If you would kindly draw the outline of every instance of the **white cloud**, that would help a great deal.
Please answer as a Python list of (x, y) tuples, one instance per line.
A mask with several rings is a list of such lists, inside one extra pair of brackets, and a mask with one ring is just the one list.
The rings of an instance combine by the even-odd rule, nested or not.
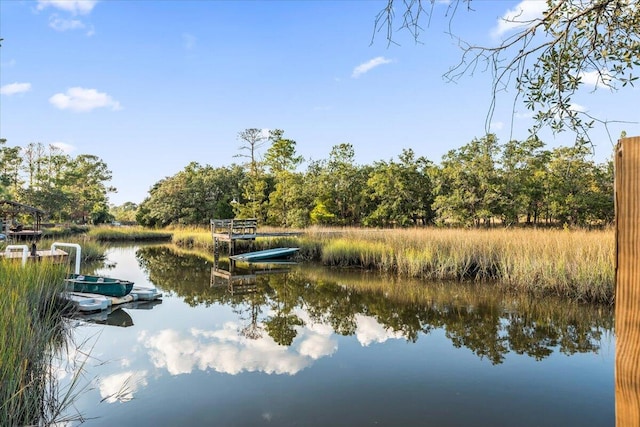
[(71, 30), (85, 29), (85, 24), (79, 20), (75, 19), (67, 19), (61, 18), (55, 14), (50, 16), (49, 22), (49, 26), (55, 30), (61, 32)]
[(46, 8), (51, 7), (71, 13), (75, 15), (84, 15), (90, 13), (98, 2), (97, 0), (38, 0), (37, 10), (42, 10)]
[(334, 353), (337, 349), (337, 343), (328, 336), (321, 334), (310, 334), (303, 338), (298, 347), (299, 353), (304, 356), (307, 356), (315, 360), (319, 359), (322, 357), (328, 356)]
[(182, 36), (183, 44), (185, 49), (188, 50), (192, 50), (194, 49), (196, 45), (197, 39), (194, 35), (187, 33), (183, 33)]
[(573, 103), (571, 105), (570, 103), (569, 110), (570, 110), (578, 112), (584, 112), (588, 111), (586, 107), (579, 104)]
[[(306, 327), (296, 327), (298, 334), (292, 346), (281, 346), (266, 334), (257, 339), (250, 339), (238, 333), (242, 326), (234, 322), (227, 322), (220, 330), (206, 330), (192, 329), (187, 333), (171, 330), (163, 330), (151, 336), (142, 333), (138, 340), (148, 349), (150, 358), (156, 368), (164, 368), (172, 375), (188, 374), (195, 369), (203, 370), (212, 369), (218, 372), (234, 375), (243, 372), (261, 372), (269, 374), (284, 374), (293, 375), (304, 369), (320, 358), (334, 353), (337, 349), (337, 343), (330, 337), (331, 331), (318, 332)], [(264, 324), (259, 324), (264, 330)]]
[(534, 117), (535, 113), (532, 111), (527, 111), (525, 112), (516, 112), (514, 116), (515, 118), (522, 119), (530, 119)]
[(355, 319), (357, 323), (356, 336), (361, 345), (366, 347), (375, 342), (378, 343), (382, 343), (390, 339), (399, 339), (403, 337), (402, 333), (393, 331), (392, 329), (384, 327), (373, 318), (368, 316), (360, 315), (356, 315)]
[(498, 19), (497, 25), (492, 29), (491, 34), (494, 37), (500, 37), (513, 30), (531, 25), (532, 21), (542, 18), (544, 12), (547, 8), (547, 2), (540, 0), (523, 0), (512, 9), (508, 10), (502, 17)]
[(79, 87), (69, 88), (66, 93), (58, 93), (49, 98), (49, 102), (57, 108), (64, 110), (67, 109), (78, 112), (87, 112), (97, 108), (109, 108), (113, 110), (120, 110), (121, 106), (119, 102), (114, 100), (108, 94), (99, 92), (95, 89), (87, 89)]
[(379, 56), (359, 65), (355, 67), (352, 73), (352, 78), (357, 78), (371, 70), (381, 65), (388, 64), (392, 62), (392, 60)]
[(129, 371), (108, 376), (98, 381), (99, 385), (100, 394), (104, 401), (109, 403), (122, 402), (126, 402), (133, 399), (133, 393), (137, 391), (139, 387), (144, 387), (148, 384), (146, 378), (147, 372), (145, 371), (138, 372), (132, 371)]
[(15, 94), (27, 92), (31, 90), (31, 83), (16, 83), (18, 82), (9, 84), (0, 87), (0, 94), (10, 96)]
[(70, 154), (71, 152), (75, 151), (76, 147), (70, 144), (58, 141), (50, 144), (51, 145), (59, 149), (64, 153), (66, 154)]
[(603, 71), (599, 72), (595, 70), (588, 72), (584, 72), (580, 74), (581, 80), (585, 84), (593, 86), (605, 85), (610, 84), (611, 80), (611, 76), (607, 71)]
[(186, 374), (195, 369), (205, 370), (210, 368), (216, 371), (233, 375), (243, 372), (263, 372), (269, 374), (295, 374), (309, 365), (309, 360), (289, 351), (287, 347), (279, 345), (269, 337), (265, 337), (255, 340), (248, 339), (238, 334), (238, 324), (228, 323), (222, 330), (210, 331), (192, 329), (188, 335), (174, 330), (164, 330), (150, 337), (143, 341), (144, 346), (148, 348), (150, 357), (155, 367), (164, 368), (172, 375)]

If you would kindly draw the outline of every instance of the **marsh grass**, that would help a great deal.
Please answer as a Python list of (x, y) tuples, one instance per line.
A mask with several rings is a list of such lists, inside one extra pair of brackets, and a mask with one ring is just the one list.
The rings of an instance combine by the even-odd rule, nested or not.
[(213, 239), (209, 228), (201, 227), (182, 227), (178, 228), (175, 228), (171, 230), (172, 235), (171, 242), (180, 247), (185, 248), (196, 248), (213, 251)]
[[(80, 245), (81, 249), (81, 262), (86, 263), (105, 260), (105, 252), (108, 246), (103, 243), (94, 240), (86, 236), (74, 236), (74, 237), (62, 239), (44, 239), (37, 243), (37, 249), (49, 250), (54, 242), (63, 241), (66, 243), (75, 243)], [(71, 247), (60, 247), (58, 248), (68, 253), (67, 263), (71, 268), (75, 260), (75, 253), (76, 249)]]
[(89, 231), (90, 227), (86, 225), (77, 225), (73, 224), (68, 226), (58, 226), (45, 228), (43, 231), (43, 237), (49, 239), (56, 239), (85, 234)]
[(427, 279), (478, 281), (493, 281), (510, 288), (542, 294), (554, 294), (578, 300), (612, 303), (614, 296), (614, 234), (612, 230), (587, 231), (583, 230), (503, 230), (419, 229), (385, 230), (342, 229), (325, 233), (321, 230), (313, 230), (306, 236), (313, 239), (315, 235), (322, 244), (322, 260), (325, 265), (359, 267), (394, 273), (399, 276)]
[[(258, 250), (279, 247), (300, 247), (296, 258), (302, 260), (319, 260), (327, 266), (363, 268), (410, 278), (467, 281), (492, 281), (508, 288), (541, 294), (552, 294), (586, 301), (612, 303), (614, 298), (614, 234), (613, 230), (487, 229), (480, 230), (423, 228), (419, 229), (392, 229), (330, 228), (314, 227), (304, 230), (300, 236), (259, 237), (255, 242), (237, 241), (237, 251)], [(89, 231), (89, 236), (101, 241), (127, 241), (165, 239), (182, 248), (197, 249), (213, 252), (213, 240), (208, 227), (180, 227), (156, 232), (133, 227), (99, 227)], [(259, 232), (292, 231), (261, 227)]]
[(141, 227), (126, 227), (104, 226), (90, 228), (87, 234), (90, 238), (103, 242), (144, 241), (170, 241), (173, 233), (169, 230), (152, 230)]
[(59, 413), (58, 402), (53, 402), (47, 392), (50, 388), (51, 373), (50, 362), (52, 353), (64, 343), (66, 338), (66, 329), (61, 315), (64, 310), (71, 309), (58, 296), (64, 289), (65, 266), (52, 264), (47, 262), (29, 263), (24, 267), (14, 262), (0, 261), (0, 274), (3, 296), (0, 300), (0, 375), (2, 382), (0, 389), (0, 420), (6, 421), (7, 425), (41, 425), (47, 414)]

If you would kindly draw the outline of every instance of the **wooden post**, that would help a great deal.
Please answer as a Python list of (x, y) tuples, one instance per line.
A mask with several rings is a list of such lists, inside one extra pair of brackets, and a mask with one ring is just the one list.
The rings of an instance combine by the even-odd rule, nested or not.
[(640, 427), (640, 137), (622, 138), (617, 145), (615, 155), (615, 205), (616, 227), (616, 289), (615, 306), (616, 357), (615, 368), (616, 422), (616, 427)]

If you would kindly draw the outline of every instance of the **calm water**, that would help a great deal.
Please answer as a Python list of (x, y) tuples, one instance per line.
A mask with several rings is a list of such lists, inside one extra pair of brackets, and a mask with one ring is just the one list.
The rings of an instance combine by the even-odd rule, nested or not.
[[(203, 258), (161, 246), (113, 248), (107, 253), (110, 266), (97, 272), (156, 286), (165, 293), (161, 303), (131, 305), (88, 319), (74, 319), (74, 341), (80, 348), (68, 357), (78, 361), (82, 352), (90, 352), (82, 382), (87, 387), (75, 401), (75, 410), (85, 416), (85, 426), (374, 426), (615, 426), (613, 314), (609, 309), (586, 307), (561, 301), (499, 295), (495, 291), (479, 285), (395, 283), (373, 274), (338, 272), (310, 266), (275, 266), (268, 272), (237, 269), (232, 281), (212, 275), (212, 264)], [(61, 370), (62, 385), (71, 375)]]

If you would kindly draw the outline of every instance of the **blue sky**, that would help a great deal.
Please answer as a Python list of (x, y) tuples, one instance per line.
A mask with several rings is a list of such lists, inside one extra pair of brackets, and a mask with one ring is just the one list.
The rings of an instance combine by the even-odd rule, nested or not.
[[(238, 133), (246, 128), (283, 129), (287, 138), (296, 140), (298, 152), (308, 161), (327, 158), (332, 146), (345, 142), (353, 144), (359, 165), (395, 158), (407, 147), (439, 164), (443, 154), (485, 134), (485, 123), (491, 98), (490, 75), (480, 72), (450, 84), (441, 76), (459, 60), (461, 51), (445, 31), (450, 23), (444, 16), (447, 2), (437, 2), (429, 28), (424, 28), (422, 43), (415, 43), (408, 34), (396, 34), (397, 44), (387, 44), (384, 31), (372, 38), (375, 16), (386, 4), (386, 0), (334, 1), (201, 1), (65, 0), (37, 1), (0, 0), (0, 37), (5, 38), (0, 49), (0, 135), (12, 146), (38, 142), (62, 146), (70, 155), (93, 154), (103, 159), (113, 173), (112, 183), (119, 192), (110, 196), (111, 203), (142, 202), (152, 184), (183, 169), (191, 161), (220, 167), (240, 161)], [(452, 29), (459, 36), (479, 44), (495, 44), (498, 37), (510, 34), (500, 21), (511, 10), (524, 9), (526, 13), (539, 13), (541, 1), (477, 1), (472, 12), (458, 10)], [(624, 129), (629, 135), (640, 135), (637, 88), (614, 92), (589, 88), (573, 99), (579, 107), (603, 119), (631, 122), (611, 124), (608, 129), (614, 142)], [(500, 95), (490, 129), (503, 141), (527, 138), (531, 120), (521, 103), (513, 107), (513, 91)], [(612, 142), (602, 128), (592, 133), (595, 144), (594, 160), (601, 163), (611, 155)], [(542, 135), (548, 147), (572, 144), (571, 134)]]

